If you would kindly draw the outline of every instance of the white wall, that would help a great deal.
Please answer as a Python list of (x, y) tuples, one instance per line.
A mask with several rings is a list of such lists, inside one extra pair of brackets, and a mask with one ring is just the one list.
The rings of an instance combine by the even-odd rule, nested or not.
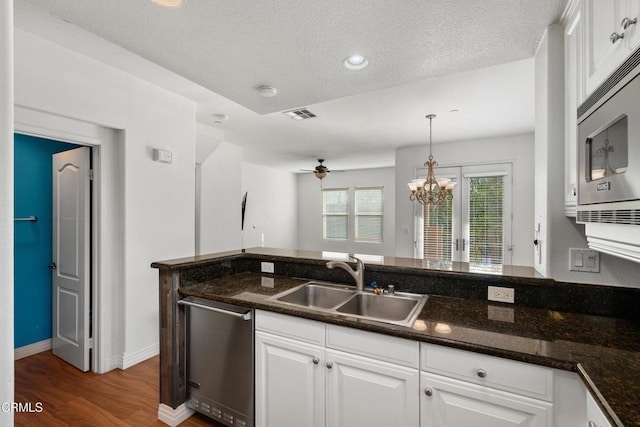
[[(436, 144), (433, 148), (434, 157), (441, 167), (507, 162), (513, 162), (513, 180), (512, 265), (532, 266), (533, 246), (533, 230), (531, 226), (533, 219), (533, 187), (534, 165), (533, 161), (534, 145), (533, 133)], [(408, 200), (409, 191), (406, 183), (415, 178), (416, 169), (424, 168), (424, 163), (428, 155), (428, 146), (400, 148), (396, 152), (396, 189), (397, 193), (396, 206), (396, 257), (413, 257), (415, 232), (414, 225), (414, 204)]]
[[(0, 237), (0, 294), (0, 402), (12, 402), (14, 398), (14, 356), (13, 282), (13, 153), (13, 25), (13, 2), (6, 1), (0, 3), (0, 160)], [(13, 425), (13, 413), (0, 411), (0, 425)]]
[(332, 241), (323, 239), (322, 200), (322, 194), (319, 180), (312, 174), (298, 174), (298, 248), (306, 250), (328, 251), (393, 256), (395, 251), (395, 175), (394, 168), (378, 168), (374, 169), (353, 170), (341, 173), (337, 172), (331, 173), (322, 182), (323, 188), (350, 188), (350, 210), (353, 214), (353, 188), (360, 186), (383, 186), (384, 208), (383, 243), (353, 242), (353, 220), (349, 224), (350, 241)]
[[(297, 234), (298, 210), (297, 181), (296, 174), (246, 162), (241, 162), (241, 194), (248, 193), (245, 217), (244, 230), (242, 234), (243, 244), (245, 248), (260, 246), (291, 249), (296, 248), (298, 243)], [(238, 200), (238, 214), (240, 204)]]
[(200, 188), (199, 195), (200, 199), (199, 226), (199, 248), (200, 254), (205, 254), (238, 249), (242, 247), (241, 236), (241, 164), (242, 150), (239, 146), (226, 142), (220, 143), (204, 162), (200, 165)]
[[(121, 347), (118, 351), (121, 366), (126, 367), (158, 352), (158, 272), (150, 268), (150, 262), (191, 255), (194, 247), (194, 217), (195, 193), (194, 174), (195, 152), (195, 103), (99, 62), (16, 28), (15, 33), (15, 101), (17, 105), (89, 122), (110, 128), (123, 130), (124, 222), (124, 283), (112, 285), (121, 287), (121, 309), (123, 325)], [(155, 147), (173, 151), (173, 164), (153, 163), (151, 150)]]
[(564, 140), (565, 136), (564, 121), (564, 66), (563, 31), (561, 25), (553, 25), (548, 28), (535, 56), (535, 87), (536, 110), (535, 149), (535, 207), (534, 228), (540, 223), (540, 257), (536, 251), (534, 258), (534, 266), (542, 275), (563, 281), (640, 287), (640, 264), (601, 253), (600, 273), (590, 273), (569, 271), (569, 248), (587, 248), (587, 243), (584, 233), (584, 226), (575, 223), (575, 218), (564, 216), (564, 159), (565, 153)]

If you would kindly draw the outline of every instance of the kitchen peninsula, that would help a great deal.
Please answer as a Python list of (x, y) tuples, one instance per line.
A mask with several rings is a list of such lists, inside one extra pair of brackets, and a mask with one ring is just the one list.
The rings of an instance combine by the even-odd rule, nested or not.
[[(395, 291), (428, 294), (429, 298), (411, 328), (284, 304), (270, 298), (312, 279), (353, 285), (353, 279), (343, 270), (328, 270), (324, 264), (340, 254), (263, 248), (255, 248), (153, 263), (160, 273), (160, 403), (175, 409), (187, 400), (185, 353), (185, 310), (176, 301), (190, 295), (251, 308), (414, 341), (424, 345), (436, 345), (569, 372), (576, 372), (612, 426), (640, 426), (640, 321), (637, 309), (640, 298), (639, 289), (567, 283), (537, 277), (532, 269), (524, 267), (507, 267), (503, 271), (491, 273), (474, 272), (465, 264), (445, 264), (419, 260), (385, 257), (365, 259), (365, 285), (374, 281), (384, 287), (394, 285)], [(515, 305), (487, 302), (487, 286), (504, 286), (515, 290)], [(261, 273), (263, 262), (274, 263), (274, 273)]]

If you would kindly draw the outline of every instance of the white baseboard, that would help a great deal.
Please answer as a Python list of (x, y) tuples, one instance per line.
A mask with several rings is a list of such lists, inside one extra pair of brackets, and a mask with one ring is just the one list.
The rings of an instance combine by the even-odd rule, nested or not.
[(118, 357), (118, 367), (123, 370), (135, 365), (159, 354), (159, 343), (157, 343), (144, 348), (139, 350), (132, 353), (125, 353)]
[(158, 410), (158, 420), (159, 420), (168, 425), (174, 427), (185, 421), (187, 419), (195, 412), (191, 409), (186, 407), (184, 403), (174, 409), (167, 405), (160, 403)]
[(14, 349), (14, 360), (18, 360), (29, 356), (37, 354), (41, 352), (48, 351), (52, 349), (52, 339), (47, 339), (42, 341), (31, 344)]

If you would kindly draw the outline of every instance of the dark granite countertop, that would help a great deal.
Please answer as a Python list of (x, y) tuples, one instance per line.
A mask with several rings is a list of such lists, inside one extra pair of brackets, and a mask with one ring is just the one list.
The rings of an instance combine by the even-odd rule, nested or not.
[[(521, 266), (501, 266), (490, 269), (474, 266), (466, 262), (448, 262), (440, 260), (428, 260), (388, 256), (366, 255), (357, 255), (369, 266), (387, 267), (395, 269), (427, 270), (431, 272), (438, 272), (458, 274), (488, 275), (495, 277), (503, 276), (525, 278), (534, 278), (551, 281), (540, 276), (533, 267)], [(346, 253), (329, 252), (261, 247), (255, 247), (246, 249), (210, 254), (193, 256), (152, 263), (152, 267), (162, 269), (181, 269), (187, 267), (193, 267), (228, 258), (232, 259), (242, 256), (249, 256), (255, 258), (262, 258), (270, 260), (276, 257), (281, 261), (323, 261), (340, 259), (347, 261)]]
[[(615, 426), (640, 426), (640, 321), (578, 314), (442, 296), (431, 296), (411, 328), (326, 313), (269, 300), (271, 296), (301, 284), (307, 280), (281, 276), (266, 275), (244, 272), (180, 288), (180, 294), (200, 297), (317, 320), (329, 323), (397, 336), (424, 342), (428, 342), (550, 367), (577, 372)], [(159, 268), (172, 268), (163, 263)], [(229, 256), (238, 256), (236, 252), (230, 252)], [(182, 265), (189, 260), (181, 259)]]

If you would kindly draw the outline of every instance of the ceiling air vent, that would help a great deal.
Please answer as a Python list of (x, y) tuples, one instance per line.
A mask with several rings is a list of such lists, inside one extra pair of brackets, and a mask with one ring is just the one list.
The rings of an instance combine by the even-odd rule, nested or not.
[(293, 110), (284, 112), (282, 113), (290, 117), (295, 120), (301, 120), (308, 119), (316, 117), (317, 116), (309, 111), (310, 110), (304, 109), (301, 109), (297, 110)]

